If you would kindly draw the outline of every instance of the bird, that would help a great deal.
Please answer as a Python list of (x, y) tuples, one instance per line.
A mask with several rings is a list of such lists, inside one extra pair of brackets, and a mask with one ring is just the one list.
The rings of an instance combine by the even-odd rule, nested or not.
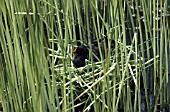
[[(92, 52), (93, 59), (92, 57), (93, 62), (95, 62), (99, 61), (101, 57), (100, 56), (99, 47), (100, 47), (102, 54), (104, 57), (105, 59), (104, 47), (104, 43), (106, 43), (106, 50), (108, 47), (107, 43), (108, 41), (107, 37), (106, 37), (98, 41), (100, 42), (99, 46), (97, 41), (93, 41), (90, 45), (80, 45), (71, 53), (76, 55), (73, 61), (73, 63), (76, 68), (83, 67), (84, 67), (86, 63), (85, 64), (85, 59), (88, 59), (89, 53), (90, 52)], [(111, 40), (111, 47), (114, 48), (115, 46), (115, 41), (113, 40)], [(90, 49), (91, 47), (91, 51)]]
[[(73, 62), (76, 68), (77, 66), (77, 68), (85, 66), (85, 59), (88, 59), (90, 48), (90, 46), (81, 45), (79, 46), (71, 53), (76, 55), (73, 61)], [(100, 59), (100, 55), (98, 46), (95, 45), (97, 44), (92, 44), (91, 47), (92, 47), (92, 51), (93, 61), (96, 62)]]
[(77, 66), (77, 68), (85, 66), (85, 58), (86, 60), (89, 54), (89, 52), (87, 46), (81, 45), (77, 47), (72, 53), (72, 54), (76, 54), (75, 58), (74, 58), (73, 62), (76, 68)]

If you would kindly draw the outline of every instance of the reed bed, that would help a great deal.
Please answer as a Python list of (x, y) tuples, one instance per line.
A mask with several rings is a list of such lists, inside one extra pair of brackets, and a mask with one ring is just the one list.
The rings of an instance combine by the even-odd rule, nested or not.
[[(162, 111), (166, 112), (170, 110), (170, 50), (170, 2), (166, 0), (109, 0), (28, 0), (24, 1), (16, 0), (1, 0), (0, 15), (0, 105), (0, 110), (4, 112), (81, 112), (139, 112), (143, 111), (152, 112)], [(100, 57), (97, 62), (93, 62), (94, 53), (90, 52), (85, 66), (80, 68), (76, 68), (71, 60), (75, 59), (71, 52), (79, 45), (88, 45), (91, 51), (94, 40), (97, 44), (100, 52)]]

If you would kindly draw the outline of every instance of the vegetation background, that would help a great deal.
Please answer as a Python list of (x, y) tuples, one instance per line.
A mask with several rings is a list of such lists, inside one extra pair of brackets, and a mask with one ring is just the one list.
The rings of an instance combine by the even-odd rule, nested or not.
[[(64, 111), (65, 112), (114, 112), (118, 111), (131, 112), (142, 111), (153, 112), (162, 111), (166, 112), (170, 110), (170, 56), (170, 4), (169, 0), (80, 0), (1, 0), (0, 15), (0, 105), (1, 111), (8, 112), (58, 112)], [(74, 58), (72, 52), (78, 45), (82, 44), (91, 46), (94, 41), (98, 43), (101, 58), (97, 63), (92, 60), (94, 54), (90, 53), (85, 67), (75, 68), (72, 62)], [(116, 42), (113, 49), (112, 45), (112, 41)], [(102, 43), (104, 39), (108, 40)]]

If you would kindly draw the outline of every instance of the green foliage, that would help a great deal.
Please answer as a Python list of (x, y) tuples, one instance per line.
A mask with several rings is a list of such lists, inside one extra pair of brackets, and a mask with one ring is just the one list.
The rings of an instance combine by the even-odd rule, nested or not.
[[(140, 0), (136, 1), (120, 0), (49, 0), (28, 0), (24, 1), (16, 0), (1, 0), (0, 15), (0, 93), (0, 100), (4, 112), (45, 112), (43, 111), (58, 112), (62, 111), (69, 112), (83, 111), (86, 112), (90, 111), (101, 112), (110, 112), (123, 111), (128, 112), (134, 110), (134, 112), (143, 110), (148, 112), (153, 111), (162, 110), (166, 111), (170, 102), (170, 87), (168, 87), (169, 80), (170, 56), (170, 31), (169, 27), (170, 19), (170, 8), (168, 0), (154, 1)], [(72, 61), (74, 58), (72, 52), (78, 43), (90, 46), (90, 51), (92, 51), (92, 40), (96, 40), (98, 47), (99, 45), (100, 58), (98, 62), (93, 62), (94, 53), (90, 52), (88, 61), (86, 59), (86, 67), (75, 68)], [(143, 107), (142, 101), (145, 101), (145, 107)], [(115, 42), (114, 49), (111, 41)], [(104, 42), (102, 40), (106, 38)]]

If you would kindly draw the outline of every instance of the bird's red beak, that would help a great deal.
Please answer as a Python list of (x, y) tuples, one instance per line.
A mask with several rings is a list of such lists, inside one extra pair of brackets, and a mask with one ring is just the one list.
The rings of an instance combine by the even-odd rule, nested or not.
[(75, 49), (72, 53), (72, 54), (76, 54), (76, 50), (78, 49)]

